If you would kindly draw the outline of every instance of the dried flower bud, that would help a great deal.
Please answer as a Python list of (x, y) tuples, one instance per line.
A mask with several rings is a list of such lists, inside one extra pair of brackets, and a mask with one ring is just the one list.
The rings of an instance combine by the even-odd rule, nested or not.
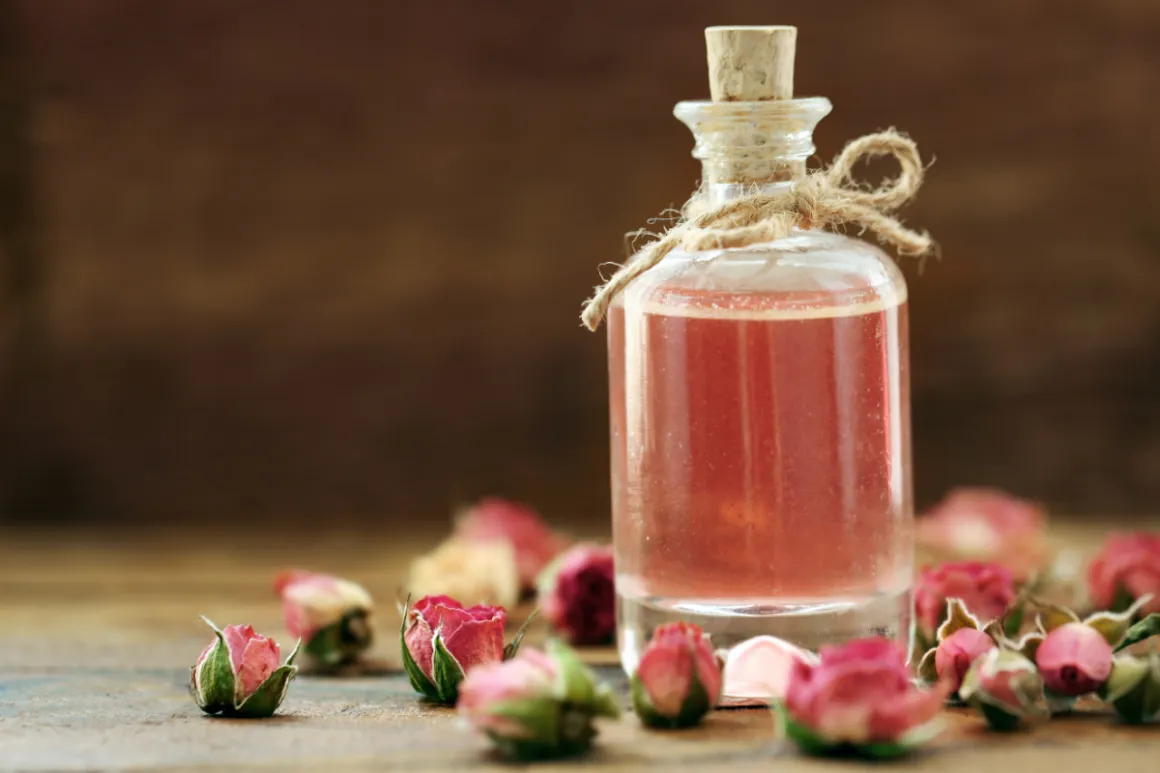
[(467, 672), (478, 666), (499, 662), (514, 655), (522, 638), (523, 629), (506, 649), (503, 642), (507, 612), (501, 607), (478, 605), (466, 608), (456, 600), (446, 596), (423, 597), (412, 608), (404, 608), (401, 635), (403, 662), (413, 688), (430, 699), (449, 704), (456, 703), (459, 686)]
[(975, 659), (996, 647), (995, 637), (1001, 635), (998, 624), (993, 623), (985, 628), (967, 609), (965, 604), (958, 597), (947, 600), (947, 610), (944, 621), (938, 630), (935, 644), (923, 657), (917, 669), (920, 677), (928, 684), (943, 682), (950, 683), (953, 701), (958, 699), (957, 691), (965, 675)]
[(1111, 646), (1099, 631), (1082, 623), (1071, 622), (1053, 629), (1045, 636), (1036, 653), (1036, 662), (1047, 689), (1056, 695), (1064, 697), (1074, 697), (1093, 692), (1106, 681), (1112, 670), (1113, 651)]
[(506, 607), (510, 607), (519, 602), (521, 587), (514, 549), (509, 541), (501, 539), (487, 541), (452, 537), (442, 543), (433, 551), (416, 559), (412, 564), (407, 586), (410, 593), (415, 596), (443, 595)]
[(511, 758), (524, 760), (561, 757), (586, 751), (596, 734), (592, 720), (597, 717), (617, 718), (620, 710), (614, 696), (607, 686), (597, 683), (594, 676), (565, 645), (549, 641), (546, 653), (527, 649), (512, 660), (484, 665), (472, 670), (460, 686), (459, 712), (472, 727), (485, 733), (502, 753)]
[(706, 713), (715, 707), (720, 696), (722, 683), (721, 664), (700, 627), (683, 622), (675, 622), (658, 627), (643, 654), (638, 668), (631, 681), (632, 704), (643, 723), (656, 727), (686, 727), (698, 723)]
[(229, 625), (220, 630), (206, 617), (201, 618), (214, 631), (216, 638), (202, 653), (191, 672), (190, 688), (197, 705), (208, 714), (221, 714), (232, 717), (260, 718), (273, 715), (284, 699), (290, 682), (297, 673), (297, 667), (292, 664), (299, 650), (297, 645), (284, 665), (279, 666), (279, 647), (272, 639), (256, 634), (250, 625)]
[(991, 649), (975, 660), (965, 676), (959, 690), (959, 696), (983, 715), (990, 727), (996, 730), (1012, 730), (1034, 721), (1046, 718), (1049, 714), (1045, 701), (1043, 681), (1033, 662), (1019, 653), (1011, 650)]
[(364, 588), (348, 580), (328, 575), (301, 571), (280, 572), (273, 586), (282, 599), (286, 626), (291, 634), (303, 640), (303, 652), (314, 661), (329, 666), (351, 662), (371, 645), (373, 636), (369, 621), (373, 606), (371, 596)]
[(911, 684), (903, 650), (895, 643), (882, 637), (853, 641), (843, 646), (822, 647), (818, 664), (795, 663), (781, 709), (783, 726), (788, 736), (807, 752), (824, 754), (847, 748), (868, 756), (891, 757), (900, 755), (937, 734), (942, 728), (936, 717), (949, 691), (949, 684), (941, 683), (931, 690), (919, 690)]
[(520, 586), (525, 592), (534, 590), (537, 577), (547, 564), (566, 547), (565, 541), (552, 531), (536, 511), (525, 505), (498, 498), (486, 498), (460, 513), (456, 520), (455, 537), (471, 542), (506, 541), (512, 548)]
[(572, 644), (589, 645), (606, 643), (614, 637), (616, 620), (613, 552), (610, 546), (580, 544), (568, 550), (558, 557), (545, 569), (538, 582), (541, 609), (545, 617), (555, 629), (565, 635)]
[(1154, 650), (1143, 657), (1124, 654), (1116, 656), (1111, 675), (1100, 689), (1100, 698), (1111, 704), (1119, 719), (1130, 724), (1140, 724), (1160, 721), (1160, 653)]

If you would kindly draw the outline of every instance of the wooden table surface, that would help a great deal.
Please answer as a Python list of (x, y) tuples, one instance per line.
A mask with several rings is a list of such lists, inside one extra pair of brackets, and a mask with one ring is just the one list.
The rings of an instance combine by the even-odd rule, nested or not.
[[(508, 767), (488, 751), (488, 743), (459, 726), (453, 711), (420, 703), (398, 668), (398, 615), (392, 605), (409, 557), (429, 543), (336, 535), (327, 540), (281, 538), (279, 543), (240, 538), (218, 528), (216, 541), (202, 537), (46, 540), (8, 534), (0, 541), (0, 771), (128, 770), (375, 770), (444, 771)], [(278, 716), (267, 721), (228, 720), (203, 716), (187, 693), (188, 669), (211, 636), (197, 618), (203, 613), (219, 624), (248, 623), (289, 645), (270, 583), (273, 572), (288, 565), (340, 572), (364, 583), (380, 600), (373, 674), (337, 676), (300, 674)], [(1160, 771), (1160, 729), (1117, 726), (1096, 706), (1028, 732), (1006, 735), (988, 733), (969, 710), (949, 711), (949, 728), (928, 752), (878, 767), (937, 771)], [(807, 759), (777, 740), (767, 710), (716, 711), (698, 728), (677, 732), (646, 731), (629, 711), (618, 721), (603, 723), (595, 751), (580, 759), (550, 764), (553, 771), (598, 765), (610, 771), (659, 770), (803, 771), (852, 769), (851, 761)], [(610, 649), (585, 650), (585, 657), (625, 696), (625, 681)], [(1062, 526), (1057, 530), (1071, 546), (1090, 548), (1100, 535), (1096, 526)]]

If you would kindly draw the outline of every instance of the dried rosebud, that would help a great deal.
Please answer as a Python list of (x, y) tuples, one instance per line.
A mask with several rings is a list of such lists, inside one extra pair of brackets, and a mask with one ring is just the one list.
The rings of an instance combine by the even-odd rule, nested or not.
[(950, 491), (945, 499), (917, 521), (917, 542), (919, 549), (936, 561), (983, 561), (999, 564), (1007, 568), (1016, 580), (1023, 581), (1043, 571), (1050, 561), (1051, 552), (1047, 538), (1047, 520), (1044, 508), (1039, 504), (1024, 500), (997, 489), (979, 488), (960, 488)]
[(541, 611), (552, 626), (567, 637), (573, 645), (590, 645), (606, 643), (612, 639), (616, 625), (613, 551), (609, 546), (582, 544), (574, 547), (562, 554), (545, 569), (538, 582)]
[(213, 629), (216, 639), (204, 650), (191, 671), (190, 688), (197, 705), (208, 714), (221, 714), (232, 717), (260, 718), (273, 715), (284, 699), (290, 682), (298, 672), (293, 663), (298, 651), (297, 645), (283, 665), (279, 665), (279, 647), (272, 639), (256, 634), (250, 625), (229, 625), (219, 630), (208, 618), (202, 617), (203, 621)]
[(918, 675), (927, 683), (945, 682), (951, 685), (953, 699), (958, 700), (957, 691), (967, 671), (976, 658), (996, 647), (995, 637), (1000, 635), (997, 622), (984, 627), (978, 619), (971, 615), (961, 599), (948, 599), (946, 617), (938, 630), (935, 644), (923, 657), (918, 666)]
[(596, 734), (593, 722), (594, 717), (619, 717), (617, 701), (607, 686), (597, 683), (594, 676), (567, 647), (557, 642), (549, 642), (546, 653), (527, 649), (510, 661), (483, 665), (472, 670), (460, 686), (459, 712), (472, 727), (485, 733), (502, 753), (511, 758), (524, 760), (552, 758), (576, 754), (587, 750)]
[(453, 537), (438, 545), (432, 552), (415, 559), (411, 566), (407, 585), (409, 593), (416, 596), (433, 595), (445, 595), (457, 598), (464, 598), (506, 607), (516, 604), (520, 596), (520, 585), (514, 550), (508, 540), (476, 541)]
[(1101, 551), (1088, 567), (1088, 589), (1093, 602), (1102, 609), (1122, 610), (1132, 602), (1147, 596), (1151, 598), (1139, 611), (1145, 614), (1160, 613), (1160, 534), (1138, 533), (1113, 534), (1108, 537)]
[(936, 631), (945, 618), (948, 600), (954, 598), (960, 599), (972, 615), (978, 619), (987, 621), (1000, 618), (1016, 598), (1015, 584), (1009, 570), (997, 564), (968, 562), (943, 564), (937, 567), (923, 568), (915, 590), (915, 608), (918, 633), (929, 646), (935, 639)]
[(698, 723), (706, 713), (715, 707), (720, 696), (722, 684), (721, 664), (700, 627), (683, 621), (659, 625), (645, 650), (631, 682), (631, 691), (634, 708), (644, 724), (656, 727), (686, 727)]
[(362, 652), (370, 647), (373, 637), (368, 618), (373, 610), (373, 600), (363, 587), (347, 580), (329, 575), (300, 571), (281, 572), (275, 579), (274, 587), (282, 600), (286, 627), (291, 634), (304, 640), (303, 652), (313, 660), (324, 665), (331, 666), (353, 661)]
[(873, 757), (891, 757), (900, 755), (937, 734), (941, 728), (936, 718), (951, 685), (941, 683), (928, 691), (912, 686), (903, 648), (884, 637), (853, 641), (843, 646), (822, 647), (819, 664), (794, 663), (782, 709), (783, 726), (788, 736), (809, 753), (827, 753), (847, 749)]
[(523, 591), (534, 591), (537, 577), (549, 562), (565, 548), (565, 542), (549, 528), (538, 513), (525, 505), (497, 498), (490, 498), (482, 500), (459, 515), (456, 522), (455, 537), (472, 542), (508, 541), (513, 550), (520, 584)]
[(1123, 653), (1115, 657), (1111, 676), (1099, 690), (1100, 698), (1111, 704), (1119, 719), (1130, 724), (1140, 724), (1160, 721), (1160, 653), (1154, 650), (1142, 658)]
[(401, 632), (403, 661), (413, 689), (429, 698), (448, 704), (455, 704), (459, 686), (465, 675), (478, 666), (498, 662), (515, 655), (523, 630), (506, 650), (503, 641), (507, 613), (500, 607), (481, 605), (466, 608), (456, 600), (446, 596), (430, 596), (421, 599), (411, 608), (403, 610), (403, 624)]
[(1033, 662), (1015, 650), (991, 649), (975, 660), (965, 676), (959, 689), (959, 696), (981, 713), (991, 728), (1004, 731), (1013, 730), (1034, 721), (1046, 718), (1049, 714), (1046, 704), (1043, 681)]
[(1070, 622), (1055, 628), (1046, 634), (1036, 653), (1036, 662), (1047, 689), (1058, 696), (1073, 697), (1093, 692), (1107, 680), (1112, 670), (1113, 648), (1099, 631), (1082, 623)]
[(790, 675), (796, 663), (815, 665), (819, 662), (816, 655), (781, 639), (768, 635), (750, 638), (730, 648), (725, 658), (723, 695), (734, 701), (750, 701), (773, 704), (784, 698)]

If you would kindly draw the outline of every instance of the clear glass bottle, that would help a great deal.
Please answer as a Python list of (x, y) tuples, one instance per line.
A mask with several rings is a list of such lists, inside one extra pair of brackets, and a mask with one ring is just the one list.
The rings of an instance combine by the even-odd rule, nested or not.
[[(610, 366), (613, 514), (620, 653), (626, 670), (632, 673), (655, 626), (678, 618), (700, 624), (721, 648), (758, 634), (773, 634), (808, 648), (867, 635), (886, 635), (910, 645), (913, 547), (906, 284), (898, 268), (882, 249), (830, 231), (801, 230), (774, 243), (691, 254), (675, 251), (630, 284), (611, 307), (607, 319)], [(705, 204), (714, 205), (755, 190), (778, 191), (793, 185), (813, 152), (812, 131), (831, 108), (824, 97), (760, 102), (681, 102), (674, 112), (696, 135), (695, 156), (703, 162)]]

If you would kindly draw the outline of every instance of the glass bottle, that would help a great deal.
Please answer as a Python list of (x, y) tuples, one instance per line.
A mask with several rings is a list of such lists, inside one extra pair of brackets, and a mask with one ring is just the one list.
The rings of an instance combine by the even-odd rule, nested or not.
[[(610, 370), (613, 516), (620, 656), (632, 673), (655, 626), (675, 619), (696, 622), (723, 648), (758, 634), (772, 634), (815, 651), (821, 644), (880, 634), (910, 645), (913, 552), (906, 281), (893, 261), (875, 245), (832, 232), (801, 230), (772, 243), (689, 254), (676, 249), (626, 287), (607, 312)], [(681, 102), (674, 114), (692, 129), (704, 173), (701, 204), (716, 205), (745, 194), (786, 190), (804, 174), (815, 126), (831, 109), (824, 97), (752, 102)]]

